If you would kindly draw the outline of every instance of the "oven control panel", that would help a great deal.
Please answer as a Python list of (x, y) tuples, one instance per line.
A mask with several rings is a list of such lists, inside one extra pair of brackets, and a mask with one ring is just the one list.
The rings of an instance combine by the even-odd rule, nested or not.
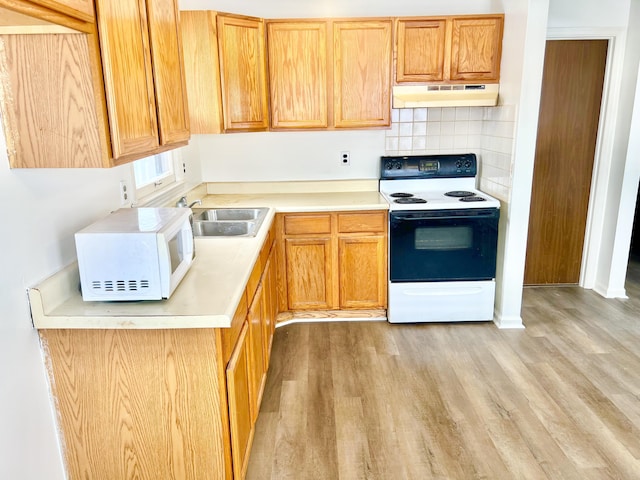
[(470, 153), (468, 154), (434, 155), (394, 156), (385, 156), (381, 157), (381, 179), (388, 179), (401, 178), (405, 179), (416, 178), (432, 178), (475, 177), (477, 173), (477, 160), (475, 154)]

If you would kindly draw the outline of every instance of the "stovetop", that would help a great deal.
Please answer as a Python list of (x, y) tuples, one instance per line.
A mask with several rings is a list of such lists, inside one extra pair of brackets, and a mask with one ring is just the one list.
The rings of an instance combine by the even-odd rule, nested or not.
[(456, 155), (430, 155), (387, 157), (381, 157), (381, 168), (380, 191), (384, 198), (389, 202), (390, 210), (429, 210), (452, 209), (499, 208), (499, 201), (476, 188), (477, 160), (475, 154), (460, 154)]

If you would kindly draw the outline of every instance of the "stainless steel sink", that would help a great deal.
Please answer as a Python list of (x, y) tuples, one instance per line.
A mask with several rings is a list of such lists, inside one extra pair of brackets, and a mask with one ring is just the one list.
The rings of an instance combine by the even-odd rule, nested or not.
[(194, 215), (194, 221), (245, 221), (256, 220), (261, 216), (265, 216), (268, 208), (248, 208), (244, 209), (236, 208), (216, 208), (212, 209), (193, 209)]
[(255, 236), (255, 222), (243, 221), (194, 221), (193, 226), (194, 235), (199, 237), (204, 236)]
[(253, 208), (249, 209), (229, 208), (214, 208), (212, 209), (193, 209), (193, 232), (196, 237), (252, 237), (256, 235), (268, 212), (268, 208)]

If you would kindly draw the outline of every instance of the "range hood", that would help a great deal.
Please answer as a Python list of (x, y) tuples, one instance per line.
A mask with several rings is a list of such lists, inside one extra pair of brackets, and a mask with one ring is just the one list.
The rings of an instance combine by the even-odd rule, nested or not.
[(393, 108), (449, 107), (464, 106), (497, 106), (499, 86), (498, 84), (478, 84), (476, 85), (419, 85), (393, 86)]

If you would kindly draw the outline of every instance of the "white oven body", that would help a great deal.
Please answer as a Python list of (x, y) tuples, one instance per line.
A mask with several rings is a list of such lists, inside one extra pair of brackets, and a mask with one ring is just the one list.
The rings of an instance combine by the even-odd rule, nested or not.
[(388, 301), (388, 322), (393, 323), (459, 322), (472, 321), (488, 321), (493, 320), (495, 289), (495, 280), (485, 281), (396, 283), (389, 282)]

